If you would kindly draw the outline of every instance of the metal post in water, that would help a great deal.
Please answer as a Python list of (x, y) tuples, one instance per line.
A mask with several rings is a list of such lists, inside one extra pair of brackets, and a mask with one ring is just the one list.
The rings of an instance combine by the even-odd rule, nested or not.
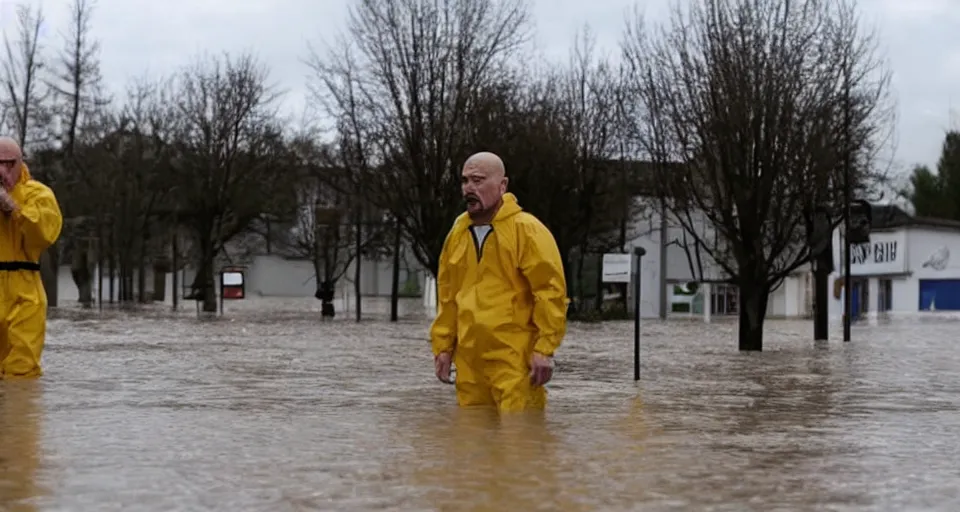
[(180, 284), (178, 277), (178, 266), (179, 268), (178, 253), (177, 235), (175, 231), (172, 237), (171, 244), (171, 253), (172, 265), (171, 269), (172, 303), (172, 310), (176, 311), (178, 307), (179, 295), (181, 293)]
[(828, 314), (829, 288), (829, 276), (834, 270), (832, 243), (832, 222), (828, 212), (824, 207), (819, 207), (807, 212), (807, 226), (808, 248), (813, 266), (814, 286), (814, 341), (827, 341), (829, 337), (829, 318)]
[(851, 128), (850, 99), (850, 70), (847, 64), (846, 58), (844, 58), (844, 118), (843, 179), (844, 213), (844, 289), (843, 342), (849, 342), (851, 338), (852, 305), (851, 250), (850, 236), (851, 232), (851, 211), (852, 195), (851, 172), (851, 147), (850, 132)]
[(636, 257), (636, 262), (634, 284), (634, 313), (635, 317), (634, 328), (634, 381), (640, 381), (640, 319), (641, 313), (640, 309), (641, 305), (641, 263), (642, 257), (646, 254), (646, 250), (642, 247), (634, 247), (634, 253)]

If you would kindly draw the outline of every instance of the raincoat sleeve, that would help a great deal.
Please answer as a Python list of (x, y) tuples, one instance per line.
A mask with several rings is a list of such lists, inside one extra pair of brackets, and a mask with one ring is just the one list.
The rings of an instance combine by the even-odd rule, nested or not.
[(439, 261), (437, 279), (437, 300), (438, 308), (437, 315), (432, 325), (430, 336), (434, 356), (444, 352), (452, 352), (456, 344), (457, 322), (457, 307), (455, 299), (456, 293), (451, 278), (447, 263), (449, 246), (453, 237), (452, 229), (444, 242)]
[(528, 282), (534, 297), (533, 321), (538, 331), (534, 351), (547, 356), (552, 356), (559, 347), (566, 332), (566, 317), (568, 302), (565, 278), (562, 261), (555, 239), (546, 227), (536, 219), (531, 222), (523, 223), (519, 231), (521, 252), (520, 257), (520, 269)]
[(51, 189), (44, 185), (32, 182), (25, 192), (25, 198), (13, 215), (20, 223), (25, 247), (42, 252), (54, 243), (60, 235), (63, 222), (62, 214), (58, 203)]

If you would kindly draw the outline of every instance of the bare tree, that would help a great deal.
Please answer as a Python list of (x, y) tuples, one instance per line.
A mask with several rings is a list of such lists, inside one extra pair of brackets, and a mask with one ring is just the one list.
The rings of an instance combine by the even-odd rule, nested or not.
[[(571, 194), (572, 210), (576, 215), (571, 224), (577, 228), (574, 238), (579, 253), (575, 272), (567, 274), (578, 284), (580, 305), (585, 297), (584, 264), (590, 255), (604, 252), (623, 245), (640, 212), (636, 203), (628, 198), (629, 187), (624, 186), (624, 162), (617, 162), (617, 157), (624, 155), (621, 144), (625, 141), (622, 118), (623, 75), (606, 57), (597, 54), (595, 36), (586, 25), (576, 36), (568, 67), (562, 71), (559, 104), (562, 114), (562, 123), (574, 142), (575, 158), (570, 162), (569, 189)], [(599, 287), (596, 294), (597, 308), (603, 299)]]
[[(102, 108), (88, 114), (75, 133), (73, 152), (67, 163), (72, 172), (66, 173), (59, 181), (61, 204), (71, 215), (71, 229), (74, 233), (75, 264), (78, 255), (90, 258), (81, 266), (73, 265), (75, 274), (92, 263), (103, 269), (108, 266), (110, 303), (117, 296), (124, 305), (135, 301), (134, 290), (139, 290), (141, 301), (146, 300), (145, 266), (162, 247), (156, 247), (158, 239), (166, 240), (170, 222), (170, 204), (173, 115), (167, 83), (138, 79), (130, 84), (124, 101), (115, 108)], [(92, 294), (88, 282), (80, 287), (81, 302)], [(115, 286), (115, 277), (119, 277), (119, 290)], [(86, 241), (76, 234), (86, 235)]]
[(216, 311), (217, 306), (214, 282), (215, 258), (223, 252), (226, 243), (248, 230), (280, 198), (290, 198), (279, 194), (289, 190), (288, 183), (295, 174), (295, 166), (286, 149), (274, 104), (277, 97), (268, 84), (268, 71), (251, 56), (243, 55), (233, 58), (227, 56), (202, 60), (182, 71), (175, 80), (177, 124), (174, 134), (177, 149), (172, 174), (178, 185), (174, 193), (178, 200), (178, 218), (193, 235), (199, 256), (197, 277), (193, 285), (194, 296), (203, 299), (205, 311)]
[(338, 146), (320, 147), (311, 137), (299, 137), (290, 144), (298, 161), (300, 174), (296, 181), (295, 191), (297, 210), (291, 230), (292, 237), (286, 242), (286, 248), (294, 255), (309, 259), (313, 262), (319, 297), (324, 289), (333, 290), (337, 282), (342, 278), (353, 262), (359, 263), (358, 255), (363, 256), (380, 243), (381, 230), (367, 222), (363, 217), (359, 223), (356, 217), (358, 210), (362, 213), (367, 207), (363, 194), (355, 191), (352, 177), (353, 165), (347, 149)]
[(100, 43), (91, 36), (91, 20), (97, 0), (74, 0), (71, 9), (71, 25), (68, 33), (64, 35), (64, 48), (61, 50), (54, 76), (49, 85), (58, 98), (60, 115), (65, 119), (62, 138), (64, 152), (68, 159), (73, 154), (78, 133), (86, 119), (95, 115), (97, 111), (109, 105), (110, 100), (103, 90), (99, 59)]
[[(11, 41), (9, 34), (4, 34), (4, 51), (3, 70), (5, 77), (3, 85), (5, 96), (2, 108), (12, 119), (14, 135), (26, 154), (42, 151), (49, 141), (49, 110), (45, 104), (50, 92), (44, 85), (40, 74), (44, 66), (40, 37), (45, 18), (41, 7), (32, 8), (29, 3), (17, 4), (17, 28), (15, 40)], [(58, 244), (54, 244), (40, 255), (41, 276), (50, 307), (58, 307)], [(49, 165), (33, 170), (35, 178), (49, 183), (52, 178), (50, 171), (56, 166)]]
[[(91, 37), (91, 19), (96, 0), (75, 0), (71, 7), (71, 23), (69, 31), (64, 35), (64, 47), (59, 54), (58, 65), (49, 81), (49, 87), (57, 98), (57, 114), (66, 121), (60, 126), (62, 133), (58, 134), (62, 142), (64, 174), (75, 176), (90, 171), (79, 166), (76, 157), (76, 145), (79, 133), (85, 124), (95, 120), (96, 113), (109, 105), (109, 100), (103, 92), (99, 58), (99, 42)], [(94, 244), (90, 243), (96, 227), (91, 224), (92, 218), (78, 218), (74, 226), (80, 229), (71, 229), (66, 238), (67, 245), (72, 249), (71, 273), (78, 289), (80, 302), (88, 308), (93, 303), (92, 281), (96, 260)]]
[(5, 103), (7, 113), (11, 117), (16, 138), (24, 151), (29, 151), (29, 146), (38, 138), (36, 131), (48, 93), (43, 84), (40, 74), (44, 64), (40, 39), (41, 30), (45, 20), (40, 5), (34, 10), (28, 3), (17, 5), (17, 30), (15, 34), (15, 41), (11, 41), (8, 33), (4, 35), (5, 58), (3, 62)]
[[(454, 0), (439, 3), (425, 0), (357, 0), (350, 14), (346, 38), (323, 55), (311, 50), (308, 63), (314, 72), (316, 99), (339, 123), (346, 115), (353, 124), (364, 124), (365, 136), (372, 136), (379, 147), (376, 154), (366, 155), (367, 169), (376, 174), (363, 178), (370, 198), (399, 221), (409, 237), (417, 260), (436, 274), (440, 249), (453, 220), (463, 206), (458, 189), (460, 164), (472, 148), (468, 148), (466, 137), (470, 95), (479, 88), (495, 82), (508, 69), (507, 60), (527, 40), (528, 14), (526, 0)], [(384, 168), (389, 160), (389, 172)]]
[(762, 350), (763, 325), (769, 294), (791, 272), (809, 261), (803, 212), (819, 206), (828, 209), (837, 220), (843, 208), (844, 167), (850, 169), (850, 182), (864, 194), (869, 187), (883, 133), (888, 129), (887, 95), (889, 78), (875, 52), (876, 38), (860, 30), (853, 3), (846, 0), (703, 0), (685, 9), (676, 6), (672, 20), (649, 38), (640, 19), (629, 26), (623, 45), (625, 59), (631, 66), (633, 87), (645, 117), (636, 136), (658, 167), (655, 184), (670, 213), (708, 258), (707, 267), (718, 267), (740, 290), (739, 350)]
[(589, 37), (585, 37), (573, 52), (570, 67), (549, 67), (541, 72), (534, 68), (476, 90), (469, 99), (471, 121), (467, 127), (470, 147), (497, 152), (507, 163), (510, 179), (509, 190), (517, 195), (523, 207), (538, 217), (551, 229), (560, 251), (571, 288), (583, 300), (587, 288), (597, 284), (583, 277), (584, 262), (595, 255), (624, 245), (625, 240), (634, 236), (641, 210), (632, 199), (631, 187), (625, 186), (625, 174), (631, 174), (633, 166), (617, 160), (621, 140), (618, 72), (603, 60), (594, 57)]

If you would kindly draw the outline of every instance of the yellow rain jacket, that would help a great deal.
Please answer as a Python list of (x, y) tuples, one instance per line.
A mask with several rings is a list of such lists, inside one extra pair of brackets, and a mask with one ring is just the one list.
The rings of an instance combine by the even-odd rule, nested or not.
[(522, 210), (513, 194), (507, 193), (486, 237), (480, 245), (474, 233), (475, 228), (466, 213), (458, 217), (443, 246), (437, 278), (438, 294), (438, 313), (431, 329), (433, 355), (452, 350), (456, 374), (457, 399), (461, 406), (494, 405), (502, 412), (542, 408), (546, 402), (546, 391), (543, 387), (533, 388), (530, 382), (530, 360), (534, 351), (551, 357), (559, 346), (566, 331), (567, 296), (565, 278), (559, 250), (551, 233), (538, 219)]
[(20, 209), (9, 214), (0, 214), (0, 376), (5, 379), (16, 377), (37, 377), (43, 374), (40, 364), (45, 338), (47, 297), (41, 281), (39, 269), (40, 254), (56, 241), (62, 229), (62, 216), (57, 200), (49, 187), (32, 179), (25, 163), (20, 179), (9, 193)]

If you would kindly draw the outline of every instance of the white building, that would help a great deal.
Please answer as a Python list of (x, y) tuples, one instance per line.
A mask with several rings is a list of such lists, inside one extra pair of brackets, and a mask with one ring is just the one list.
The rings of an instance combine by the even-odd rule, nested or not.
[[(702, 250), (697, 254), (692, 237), (676, 222), (668, 222), (665, 231), (665, 244), (661, 243), (660, 214), (650, 210), (635, 231), (639, 236), (630, 242), (630, 249), (639, 246), (645, 249), (646, 253), (641, 262), (641, 316), (647, 318), (661, 317), (661, 311), (665, 309), (667, 317), (701, 317), (709, 320), (714, 317), (735, 316), (739, 314), (739, 291), (737, 286), (726, 282), (727, 274)], [(812, 314), (812, 302), (807, 301), (807, 275), (809, 269), (805, 267), (792, 273), (768, 298), (767, 317), (794, 317)], [(700, 233), (709, 233), (713, 230), (704, 219), (697, 228)], [(696, 282), (696, 292), (689, 292), (690, 284)], [(629, 293), (632, 305), (633, 284)], [(812, 298), (812, 285), (808, 293)]]
[[(960, 311), (960, 261), (951, 260), (951, 255), (960, 256), (960, 222), (912, 217), (897, 207), (876, 205), (874, 209), (874, 226), (870, 243), (853, 247), (851, 265), (852, 287), (851, 308), (854, 320), (875, 317), (879, 314), (900, 314), (924, 311)], [(650, 231), (632, 242), (647, 250), (641, 264), (641, 312), (643, 317), (659, 316), (661, 289), (665, 293), (669, 316), (711, 317), (739, 314), (739, 298), (736, 286), (720, 282), (725, 274), (706, 257), (702, 257), (705, 278), (694, 294), (688, 291), (689, 283), (697, 280), (690, 268), (688, 252), (682, 248), (683, 230), (678, 227), (668, 227), (667, 247), (661, 250), (659, 231)], [(768, 317), (813, 317), (814, 282), (809, 266), (804, 265), (785, 279), (771, 294), (767, 310)], [(831, 275), (829, 313), (834, 322), (843, 316), (843, 259), (841, 229), (836, 229), (833, 236), (835, 272)], [(660, 281), (662, 256), (666, 258), (665, 279)], [(658, 223), (660, 219), (654, 215), (650, 222)]]
[[(950, 256), (960, 256), (960, 222), (912, 217), (898, 209), (887, 207), (888, 219), (872, 232), (870, 243), (853, 248), (851, 266), (852, 285), (851, 310), (855, 319), (887, 313), (914, 313), (922, 311), (960, 311), (960, 262)], [(843, 312), (841, 243), (838, 231), (834, 236), (834, 252), (837, 272), (832, 275), (830, 317), (842, 317)]]

